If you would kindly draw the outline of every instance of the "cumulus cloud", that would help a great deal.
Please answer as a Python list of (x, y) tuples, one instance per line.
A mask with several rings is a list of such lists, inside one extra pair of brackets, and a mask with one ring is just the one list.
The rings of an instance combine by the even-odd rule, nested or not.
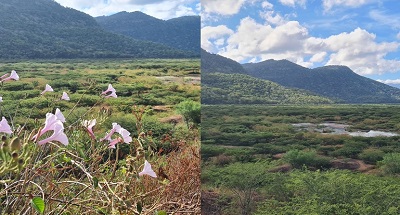
[(280, 0), (278, 1), (284, 5), (294, 7), (296, 6), (296, 4), (301, 6), (304, 7), (305, 7), (307, 0)]
[(199, 0), (110, 0), (106, 1), (102, 0), (54, 0), (64, 6), (76, 9), (84, 12), (94, 17), (104, 15), (110, 15), (122, 11), (132, 12), (135, 11), (141, 11), (149, 15), (156, 17), (160, 19), (168, 19), (188, 15), (195, 15), (200, 13), (196, 8), (196, 2), (199, 2)]
[(393, 80), (390, 79), (386, 80), (382, 80), (378, 79), (377, 81), (378, 81), (385, 84), (400, 84), (400, 79), (393, 79), (395, 80), (391, 79)]
[(268, 9), (272, 9), (273, 8), (273, 4), (271, 4), (271, 3), (267, 1), (263, 1), (261, 5), (263, 7), (261, 8)]
[[(400, 45), (400, 42), (377, 42), (376, 35), (358, 27), (350, 32), (345, 32), (325, 38), (314, 37), (309, 34), (308, 30), (297, 21), (287, 21), (280, 25), (274, 26), (269, 23), (262, 24), (249, 17), (242, 19), (236, 30), (234, 31), (225, 27), (220, 26), (218, 32), (223, 41), (219, 40), (213, 43), (208, 40), (214, 33), (208, 30), (209, 27), (202, 29), (202, 46), (207, 50), (219, 50), (218, 54), (235, 60), (239, 62), (260, 61), (270, 59), (287, 59), (291, 61), (307, 67), (313, 67), (315, 64), (320, 65), (344, 65), (349, 66), (352, 70), (361, 75), (380, 74), (399, 71), (400, 65), (400, 61), (384, 59), (388, 53), (397, 51)], [(203, 35), (203, 30), (207, 30), (207, 36)]]
[(212, 14), (212, 13), (222, 15), (233, 15), (239, 12), (239, 11), (242, 6), (246, 1), (247, 0), (234, 0), (236, 1), (228, 0), (202, 0), (201, 2), (204, 12)]
[(219, 25), (214, 27), (210, 26), (205, 27), (201, 29), (201, 44), (202, 48), (208, 51), (213, 53), (221, 46), (225, 45), (225, 38), (230, 35), (234, 33), (233, 30), (229, 29), (227, 26), (223, 25)]
[(384, 58), (387, 53), (396, 51), (400, 44), (395, 42), (388, 43), (386, 42), (379, 43), (375, 42), (376, 37), (377, 36), (362, 29), (358, 28), (349, 33), (343, 33), (331, 36), (323, 41), (327, 44), (328, 49), (334, 53), (330, 55), (330, 58), (327, 64), (343, 64), (348, 66), (360, 74), (382, 74), (386, 72), (393, 72), (397, 71), (400, 65), (400, 61), (390, 60), (385, 60)]
[(287, 16), (285, 17), (274, 11), (262, 11), (264, 12), (260, 12), (260, 16), (264, 19), (269, 23), (273, 25), (282, 25), (288, 22), (289, 20)]
[(359, 7), (363, 5), (371, 3), (376, 2), (375, 0), (323, 0), (323, 6), (325, 11), (329, 11), (330, 10), (334, 7), (336, 6), (349, 7)]

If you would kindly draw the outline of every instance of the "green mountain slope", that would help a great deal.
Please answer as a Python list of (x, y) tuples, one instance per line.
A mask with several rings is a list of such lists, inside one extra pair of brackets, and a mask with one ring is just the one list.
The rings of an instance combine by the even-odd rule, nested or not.
[(202, 104), (305, 104), (328, 103), (333, 103), (329, 99), (314, 95), (304, 90), (295, 90), (286, 88), (273, 82), (252, 77), (246, 74), (246, 72), (240, 64), (232, 60), (215, 54), (211, 54), (202, 49), (201, 55), (202, 87)]
[(201, 67), (202, 75), (215, 72), (231, 74), (233, 73), (238, 74), (247, 74), (247, 72), (243, 69), (242, 65), (235, 61), (216, 54), (212, 54), (202, 49), (201, 50)]
[(210, 73), (202, 76), (202, 96), (201, 94), (202, 104), (319, 104), (334, 103), (330, 100), (319, 96), (313, 95), (303, 90), (289, 89), (273, 82), (252, 77), (248, 75), (239, 74)]
[(158, 19), (140, 12), (121, 12), (110, 16), (105, 16), (95, 17), (96, 20), (102, 27), (108, 31), (128, 36), (136, 39), (152, 41), (166, 45), (175, 48), (199, 53), (200, 49), (200, 16), (187, 16), (171, 19), (166, 21)]
[(400, 89), (395, 88), (359, 75), (355, 73), (346, 66), (326, 66), (313, 69), (305, 68), (286, 60), (269, 60), (258, 63), (243, 64), (243, 68), (248, 72), (248, 74), (254, 77), (272, 81), (287, 87), (297, 88), (307, 90), (332, 99), (346, 103), (396, 103), (400, 102)]
[(120, 35), (107, 32), (98, 25), (94, 18), (86, 14), (70, 8), (66, 8), (51, 0), (0, 0), (0, 59), (31, 58), (103, 58), (126, 57), (149, 58), (171, 58), (194, 57), (193, 53), (189, 53), (151, 42), (136, 40)]

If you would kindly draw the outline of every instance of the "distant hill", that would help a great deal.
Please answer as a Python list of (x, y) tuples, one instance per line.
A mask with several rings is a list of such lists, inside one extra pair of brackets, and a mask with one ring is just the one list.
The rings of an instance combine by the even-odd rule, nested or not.
[(201, 96), (202, 104), (310, 104), (333, 103), (329, 99), (314, 95), (304, 90), (296, 90), (286, 88), (270, 81), (260, 79), (249, 76), (240, 64), (232, 60), (215, 54), (211, 54), (202, 49), (201, 56), (202, 86), (202, 94)]
[(204, 75), (210, 73), (215, 73), (215, 72), (231, 74), (235, 73), (236, 74), (247, 74), (247, 72), (243, 69), (242, 65), (235, 61), (216, 54), (213, 54), (209, 53), (203, 49), (201, 49), (201, 69), (202, 75)]
[(324, 104), (333, 103), (330, 99), (315, 95), (312, 94), (304, 90), (289, 89), (273, 82), (252, 77), (248, 75), (240, 74), (209, 73), (202, 76), (202, 89), (201, 96), (202, 104)]
[(19, 58), (23, 59), (48, 58), (104, 58), (125, 57), (148, 58), (171, 58), (194, 57), (194, 54), (168, 47), (164, 45), (146, 41), (137, 40), (105, 31), (96, 21), (93, 17), (73, 9), (64, 7), (52, 0), (0, 0), (0, 59), (14, 59)]
[(196, 53), (200, 53), (200, 16), (187, 16), (166, 20), (162, 20), (148, 15), (141, 12), (120, 12), (115, 15), (95, 17), (96, 21), (105, 29), (108, 31), (128, 36), (136, 39), (152, 41), (159, 43), (178, 49), (190, 51)]
[(323, 96), (328, 97), (337, 101), (347, 103), (400, 103), (400, 89), (392, 87), (356, 74), (352, 70), (345, 66), (326, 66), (313, 69), (308, 69), (286, 60), (268, 60), (264, 62), (243, 64), (243, 68), (248, 72), (248, 74), (254, 77), (272, 81), (287, 87), (296, 88), (307, 90)]

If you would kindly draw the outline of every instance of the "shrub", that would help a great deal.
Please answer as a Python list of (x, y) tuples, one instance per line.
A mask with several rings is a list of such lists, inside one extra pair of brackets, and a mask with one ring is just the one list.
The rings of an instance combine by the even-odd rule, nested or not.
[(325, 157), (319, 156), (314, 150), (310, 151), (289, 150), (284, 156), (283, 159), (294, 167), (296, 168), (300, 168), (304, 166), (318, 168), (326, 168), (330, 167), (330, 159)]
[(381, 161), (383, 158), (385, 154), (382, 150), (373, 148), (371, 148), (363, 150), (363, 152), (359, 154), (359, 158), (366, 162), (366, 163), (375, 164), (379, 161)]
[(378, 162), (378, 166), (379, 164), (384, 173), (389, 174), (399, 174), (400, 172), (400, 153), (388, 153), (390, 154), (386, 154), (383, 158), (383, 160)]

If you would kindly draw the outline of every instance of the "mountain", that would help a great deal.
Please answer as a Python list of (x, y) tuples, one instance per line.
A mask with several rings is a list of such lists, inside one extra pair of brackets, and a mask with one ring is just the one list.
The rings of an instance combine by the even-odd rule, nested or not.
[(337, 101), (347, 103), (400, 103), (400, 89), (395, 88), (373, 80), (359, 75), (355, 73), (349, 68), (345, 66), (327, 66), (311, 69), (303, 67), (286, 60), (267, 60), (262, 62), (243, 64), (243, 68), (248, 72), (248, 74), (254, 77), (272, 81), (284, 86), (294, 88), (304, 89), (325, 97), (328, 97)]
[(64, 7), (52, 0), (0, 0), (0, 59), (53, 58), (112, 58), (116, 57), (155, 58), (172, 58), (195, 57), (195, 54), (186, 52), (148, 41), (137, 40), (105, 31), (96, 21), (93, 17), (73, 9)]
[(189, 51), (196, 53), (200, 53), (200, 16), (187, 16), (166, 20), (162, 20), (148, 15), (141, 12), (120, 12), (115, 15), (95, 17), (96, 21), (105, 29), (110, 32), (121, 34), (137, 39), (150, 41), (159, 43), (178, 49)]
[(201, 69), (202, 75), (215, 72), (231, 74), (233, 73), (238, 74), (247, 74), (246, 70), (243, 69), (242, 65), (235, 61), (216, 54), (212, 54), (202, 49), (201, 50)]
[(201, 99), (203, 104), (310, 104), (333, 103), (330, 99), (324, 98), (313, 94), (304, 90), (294, 89), (289, 89), (280, 85), (267, 80), (264, 80), (249, 76), (242, 66), (242, 65), (232, 60), (219, 55), (209, 53), (204, 50), (201, 50), (202, 92)]
[(209, 73), (202, 76), (202, 85), (201, 100), (202, 104), (323, 104), (334, 103), (330, 99), (311, 94), (311, 93), (304, 90), (292, 89), (287, 88), (273, 82), (252, 77), (248, 75), (240, 74), (212, 73)]

